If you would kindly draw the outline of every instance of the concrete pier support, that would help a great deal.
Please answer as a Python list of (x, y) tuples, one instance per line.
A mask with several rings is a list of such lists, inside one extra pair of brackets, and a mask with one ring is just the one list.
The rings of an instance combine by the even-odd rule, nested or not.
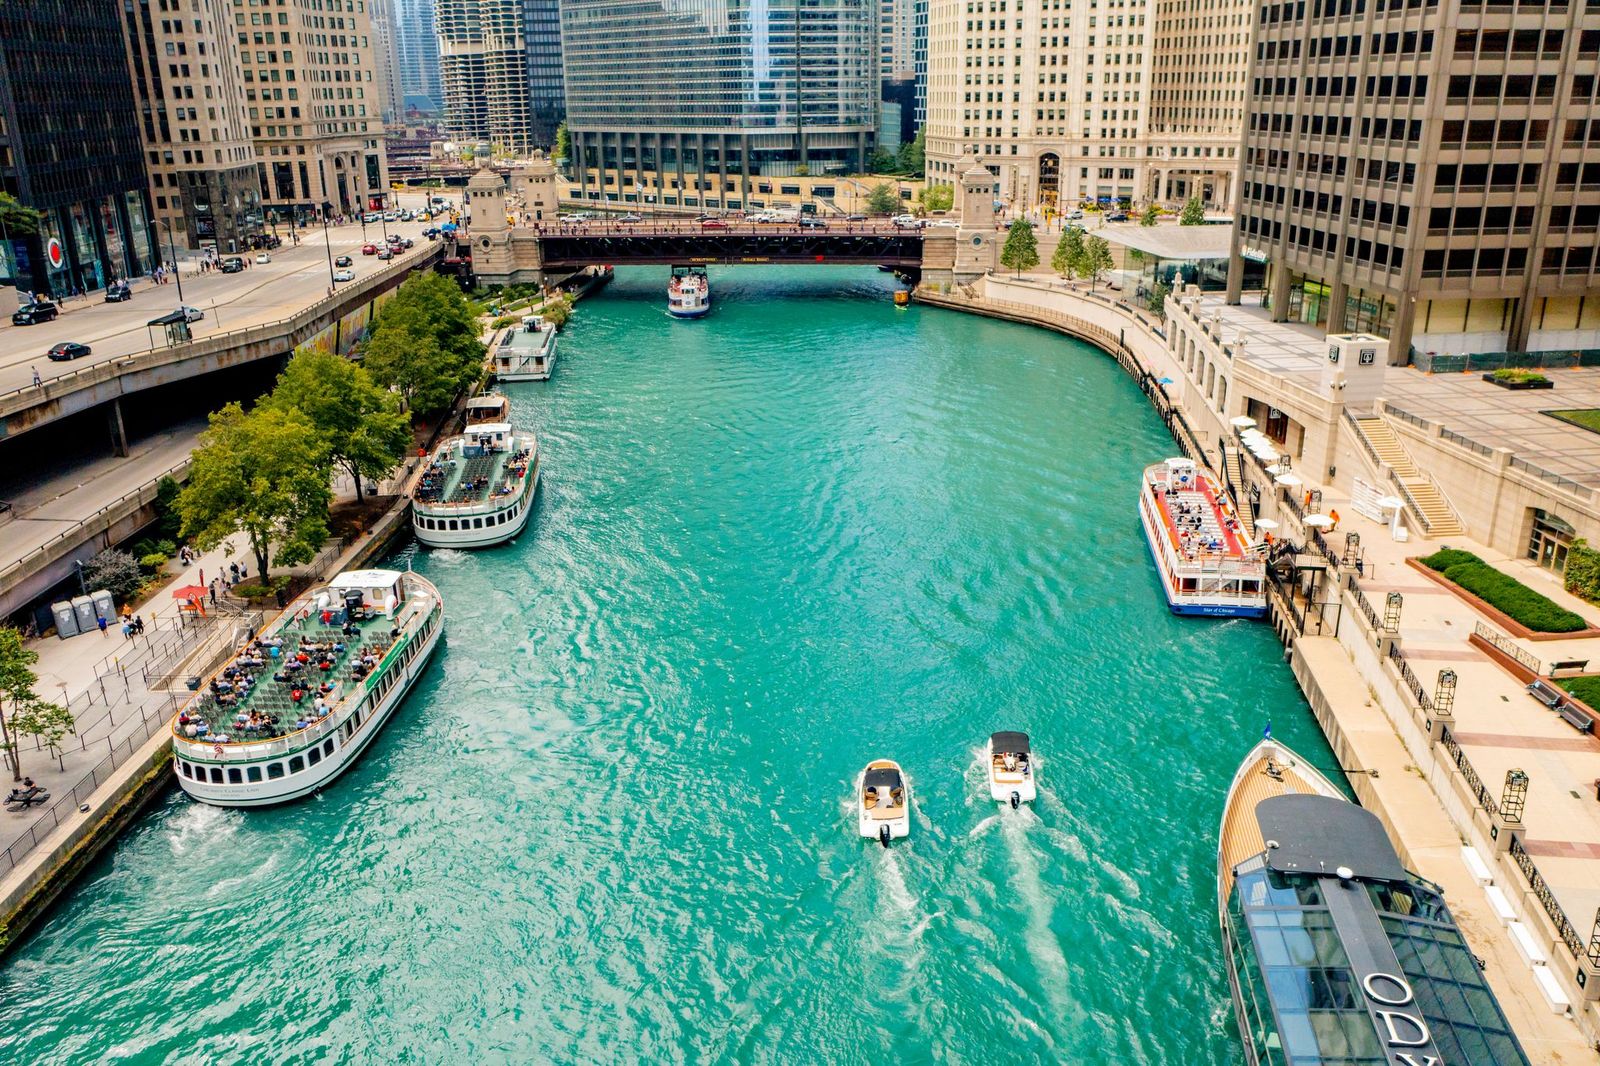
[(107, 406), (108, 427), (110, 431), (113, 451), (116, 456), (124, 458), (128, 456), (128, 446), (124, 422), (120, 404), (120, 398), (112, 400)]

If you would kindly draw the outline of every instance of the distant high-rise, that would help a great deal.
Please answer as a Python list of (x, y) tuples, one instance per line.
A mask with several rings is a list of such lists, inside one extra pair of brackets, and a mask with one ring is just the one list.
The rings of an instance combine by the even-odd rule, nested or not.
[(832, 0), (814, 5), (738, 4), (722, 0), (566, 0), (561, 7), (567, 110), (576, 179), (585, 196), (691, 207), (733, 208), (750, 198), (753, 177), (859, 172), (875, 137), (880, 61), (880, 0)]
[(562, 116), (558, 0), (438, 0), (435, 16), (440, 50), (440, 66), (447, 130), (458, 139), (489, 142), (517, 155), (551, 144)]
[(435, 0), (390, 0), (394, 11), (391, 24), (398, 61), (400, 90), (403, 96), (409, 99), (420, 97), (429, 102), (431, 111), (443, 107), (444, 96), (440, 81), (439, 44), (435, 26)]
[(880, 74), (885, 79), (897, 79), (913, 74), (913, 40), (914, 0), (880, 0)]
[[(140, 134), (140, 115), (123, 40), (120, 5), (63, 0), (34, 0), (28, 3), (0, 3), (0, 189), (43, 214), (38, 236), (0, 240), (0, 274), (8, 285), (55, 296), (103, 287), (110, 280), (145, 274), (155, 263)], [(163, 61), (194, 66), (199, 57), (163, 57)]]
[(400, 84), (399, 53), (394, 22), (394, 0), (369, 0), (376, 79), (380, 92), (380, 110), (384, 123), (399, 123), (404, 121), (404, 94)]
[(915, 94), (914, 127), (920, 130), (927, 120), (928, 52), (929, 0), (913, 0), (913, 35), (912, 39)]

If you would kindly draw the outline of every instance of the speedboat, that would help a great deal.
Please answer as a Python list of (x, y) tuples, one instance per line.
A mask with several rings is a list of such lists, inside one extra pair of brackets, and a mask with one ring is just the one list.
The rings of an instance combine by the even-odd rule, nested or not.
[(904, 776), (899, 765), (891, 760), (882, 759), (871, 761), (857, 778), (856, 792), (860, 836), (867, 838), (876, 838), (886, 849), (892, 839), (909, 837), (911, 796), (909, 783)]
[(1037, 795), (1035, 770), (1028, 735), (1020, 732), (1003, 731), (992, 734), (988, 743), (987, 773), (992, 798), (998, 802), (1008, 802), (1014, 810), (1024, 802), (1033, 802)]

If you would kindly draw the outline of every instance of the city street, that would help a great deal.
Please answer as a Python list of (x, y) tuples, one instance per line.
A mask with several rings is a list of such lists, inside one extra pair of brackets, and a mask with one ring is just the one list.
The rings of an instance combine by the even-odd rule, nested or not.
[[(255, 264), (253, 252), (243, 256), (250, 265), (240, 273), (224, 274), (217, 270), (195, 275), (187, 265), (182, 280), (183, 299), (179, 301), (177, 280), (158, 286), (148, 279), (134, 279), (132, 300), (106, 304), (100, 292), (62, 302), (62, 314), (55, 321), (27, 326), (11, 325), (9, 306), (0, 317), (0, 392), (28, 386), (36, 369), (43, 381), (95, 363), (151, 349), (153, 333), (158, 344), (164, 340), (159, 330), (146, 327), (150, 320), (174, 311), (181, 302), (204, 311), (205, 318), (190, 325), (196, 339), (284, 318), (324, 296), (330, 284), (329, 256), (350, 255), (357, 282), (390, 264), (360, 253), (364, 242), (382, 246), (385, 227), (416, 242), (404, 257), (416, 257), (432, 246), (420, 233), (438, 221), (367, 223), (365, 229), (357, 222), (328, 227), (326, 243), (322, 228), (300, 229), (301, 245), (292, 248), (286, 226), (278, 230), (284, 246), (270, 252), (271, 263)], [(51, 362), (45, 354), (53, 345), (66, 340), (92, 346), (92, 355), (68, 362)], [(425, 196), (421, 192), (407, 195), (407, 207), (421, 207)], [(459, 192), (444, 193), (459, 202)]]

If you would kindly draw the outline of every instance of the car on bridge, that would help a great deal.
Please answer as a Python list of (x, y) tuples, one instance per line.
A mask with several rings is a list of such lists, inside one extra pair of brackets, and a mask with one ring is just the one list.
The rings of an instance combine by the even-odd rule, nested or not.
[(268, 264), (272, 261), (269, 253), (262, 251), (255, 256), (255, 262), (258, 264)]
[(362, 246), (361, 251), (363, 255), (375, 255), (379, 254), (379, 249), (377, 245), (373, 243), (368, 243)]
[(635, 214), (627, 214), (620, 217), (615, 220), (618, 224), (626, 224), (639, 223), (645, 221), (642, 216)]
[(185, 322), (192, 323), (200, 320), (204, 318), (204, 312), (196, 307), (185, 305), (180, 305), (176, 312), (183, 317)]
[(104, 302), (122, 302), (130, 300), (132, 295), (130, 286), (126, 280), (117, 280), (107, 285), (104, 294)]
[(728, 224), (720, 219), (707, 219), (701, 222), (701, 226), (702, 230), (724, 230), (728, 229)]
[(59, 315), (59, 306), (50, 300), (35, 300), (20, 307), (13, 313), (11, 321), (15, 325), (29, 325), (53, 320)]
[(69, 361), (81, 357), (85, 357), (91, 355), (91, 348), (87, 345), (77, 342), (65, 341), (56, 344), (49, 349), (46, 357), (52, 361)]
[(803, 228), (826, 230), (828, 229), (828, 225), (824, 220), (810, 216), (802, 216), (798, 221), (798, 225)]
[(891, 220), (896, 227), (905, 228), (921, 228), (923, 224), (922, 220), (912, 215), (904, 214), (894, 216)]
[(867, 221), (867, 216), (864, 214), (855, 213), (847, 215), (845, 220), (848, 222), (863, 222)]
[(394, 258), (394, 253), (391, 248), (386, 247), (377, 252), (377, 258), (381, 261), (386, 261)]
[(350, 267), (354, 264), (351, 257), (347, 255), (340, 255), (335, 260), (335, 266), (340, 267)]
[(337, 270), (333, 275), (334, 282), (349, 282), (355, 280), (355, 275), (354, 271), (348, 268)]

